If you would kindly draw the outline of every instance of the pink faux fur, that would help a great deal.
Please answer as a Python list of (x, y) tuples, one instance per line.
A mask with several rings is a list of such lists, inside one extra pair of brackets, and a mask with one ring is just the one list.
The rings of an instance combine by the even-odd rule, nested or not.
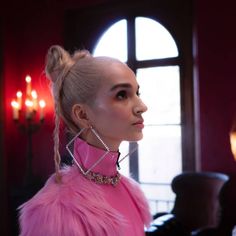
[[(44, 187), (30, 200), (20, 207), (20, 221), (21, 231), (20, 236), (122, 236), (127, 235), (122, 231), (126, 223), (125, 218), (117, 211), (108, 204), (104, 197), (104, 193), (101, 185), (98, 185), (84, 178), (78, 171), (77, 167), (67, 167), (62, 170), (62, 184), (57, 184), (54, 180), (54, 175), (49, 179)], [(136, 182), (123, 176), (122, 176), (120, 184), (124, 185), (128, 193), (133, 200), (140, 214), (143, 224), (148, 225), (151, 219), (147, 202), (141, 190)]]

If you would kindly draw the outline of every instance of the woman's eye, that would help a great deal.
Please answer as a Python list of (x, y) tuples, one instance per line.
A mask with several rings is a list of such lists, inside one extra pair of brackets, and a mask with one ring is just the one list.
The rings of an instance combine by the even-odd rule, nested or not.
[(117, 99), (122, 100), (127, 98), (127, 92), (125, 91), (119, 91), (116, 96)]
[(137, 91), (136, 94), (138, 97), (141, 95), (139, 91)]

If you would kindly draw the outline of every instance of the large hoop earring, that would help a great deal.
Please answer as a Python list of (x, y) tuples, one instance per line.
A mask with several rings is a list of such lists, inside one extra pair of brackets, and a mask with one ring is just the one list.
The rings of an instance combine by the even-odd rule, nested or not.
[(134, 147), (133, 149), (120, 159), (118, 163), (120, 163), (125, 159), (136, 151), (137, 151), (138, 147), (138, 146)]
[(136, 143), (135, 147), (130, 150), (127, 154), (122, 157), (121, 158), (117, 163), (117, 166), (119, 170), (121, 169), (120, 164), (121, 162), (129, 156), (129, 157), (135, 152), (138, 150), (138, 143)]
[(89, 127), (89, 129), (91, 129), (92, 132), (98, 140), (99, 140), (106, 150), (106, 151), (92, 166), (88, 168), (90, 169), (84, 170), (82, 167), (78, 162), (71, 151), (69, 147), (74, 141), (75, 139), (81, 135), (84, 131), (84, 130), (88, 129), (88, 128), (82, 128), (78, 133), (66, 146), (66, 148), (73, 159), (73, 160), (76, 164), (82, 173), (82, 174), (86, 176), (87, 174), (101, 162), (110, 151), (109, 147), (107, 146), (95, 130), (91, 127)]

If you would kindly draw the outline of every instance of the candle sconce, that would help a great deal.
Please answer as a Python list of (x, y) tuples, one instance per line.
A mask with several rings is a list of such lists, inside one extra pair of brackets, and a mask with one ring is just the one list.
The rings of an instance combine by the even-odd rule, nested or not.
[(39, 130), (44, 122), (44, 109), (46, 105), (45, 101), (43, 99), (39, 100), (38, 99), (37, 91), (32, 89), (31, 78), (28, 74), (25, 79), (26, 83), (26, 92), (25, 96), (19, 89), (16, 94), (16, 99), (13, 99), (11, 103), (13, 115), (13, 119), (19, 130), (23, 133), (27, 135), (27, 143), (28, 147), (27, 152), (27, 159), (26, 172), (24, 181), (24, 185), (29, 185), (32, 183), (34, 176), (33, 177), (32, 166), (33, 155), (32, 144), (32, 135)]

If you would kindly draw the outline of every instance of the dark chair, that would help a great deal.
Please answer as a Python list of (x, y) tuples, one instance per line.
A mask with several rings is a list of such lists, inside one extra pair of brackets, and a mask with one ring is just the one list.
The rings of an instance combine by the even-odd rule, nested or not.
[(172, 190), (176, 193), (176, 197), (172, 213), (188, 232), (192, 232), (201, 228), (214, 227), (218, 225), (219, 217), (219, 199), (218, 199), (220, 191), (223, 185), (227, 182), (229, 178), (226, 174), (211, 172), (185, 172), (175, 177), (172, 182)]
[(190, 236), (190, 234), (186, 231), (185, 230), (182, 225), (176, 218), (173, 214), (164, 214), (164, 215), (157, 217), (152, 223), (150, 228), (146, 230), (146, 236)]
[(230, 236), (232, 235), (232, 231), (234, 227), (236, 224), (236, 179), (230, 179), (222, 188), (219, 198), (220, 202), (220, 208), (221, 206), (220, 213), (220, 218), (219, 223), (216, 227), (203, 229), (198, 231), (194, 236)]
[[(177, 175), (172, 181), (171, 186), (176, 195), (174, 206), (170, 213), (166, 212), (166, 213), (161, 212), (154, 215), (154, 220), (151, 227), (146, 232), (146, 236), (187, 236), (194, 235), (195, 231), (199, 232), (199, 229), (209, 228), (209, 232), (211, 236), (216, 236), (214, 227), (218, 225), (220, 213), (219, 194), (222, 188), (229, 179), (227, 175), (221, 173), (211, 172), (187, 172)], [(196, 236), (206, 236), (204, 234)]]

